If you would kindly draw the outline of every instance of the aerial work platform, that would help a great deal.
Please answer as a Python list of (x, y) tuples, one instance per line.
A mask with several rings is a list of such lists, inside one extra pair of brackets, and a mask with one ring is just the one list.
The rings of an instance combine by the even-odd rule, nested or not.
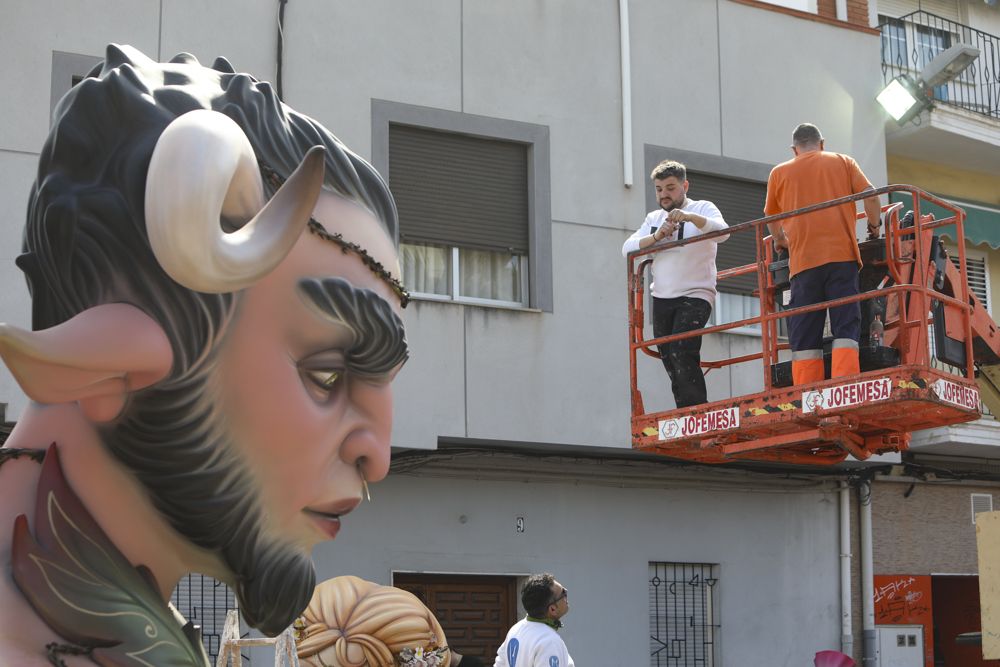
[[(1000, 332), (968, 285), (963, 230), (964, 210), (911, 186), (894, 185), (797, 210), (736, 225), (728, 230), (651, 246), (628, 255), (632, 447), (696, 462), (719, 463), (748, 460), (813, 465), (834, 465), (850, 455), (862, 461), (874, 454), (906, 450), (911, 432), (980, 419), (983, 399), (991, 406), (1000, 404), (1000, 394), (990, 380), (1000, 375)], [(708, 240), (726, 234), (753, 234), (758, 261), (719, 272), (720, 291), (728, 278), (756, 274), (759, 316), (660, 338), (645, 340), (644, 275), (655, 251)], [(902, 216), (903, 202), (883, 207), (884, 235), (860, 243), (863, 261), (859, 295), (793, 309), (782, 307), (788, 291), (787, 259), (775, 255), (766, 224), (885, 193), (905, 193), (911, 213)], [(657, 344), (745, 327), (760, 328), (760, 352), (727, 359), (701, 360), (705, 372), (734, 366), (734, 372), (760, 374), (762, 391), (682, 409), (647, 412), (638, 385), (639, 352), (658, 359)], [(860, 374), (792, 387), (788, 346), (780, 334), (787, 316), (853, 302), (861, 302)], [(943, 227), (955, 241), (957, 257), (950, 259), (940, 236)], [(928, 201), (948, 213), (939, 219), (920, 213)], [(877, 317), (884, 325), (884, 334), (871, 325)], [(661, 381), (669, 382), (658, 363)]]

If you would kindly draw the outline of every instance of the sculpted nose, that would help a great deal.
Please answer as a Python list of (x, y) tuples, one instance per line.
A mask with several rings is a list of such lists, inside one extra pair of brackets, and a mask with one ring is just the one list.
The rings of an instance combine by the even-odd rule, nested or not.
[(340, 456), (347, 464), (359, 467), (367, 482), (381, 481), (388, 473), (390, 458), (390, 449), (392, 418), (392, 394), (389, 385), (376, 385), (359, 382), (350, 388), (351, 409), (354, 425), (341, 445)]

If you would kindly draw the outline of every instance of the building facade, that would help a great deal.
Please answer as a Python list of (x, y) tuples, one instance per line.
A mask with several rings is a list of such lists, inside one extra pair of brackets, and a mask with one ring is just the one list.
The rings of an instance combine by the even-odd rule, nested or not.
[[(955, 643), (956, 635), (980, 630), (980, 606), (974, 518), (979, 512), (993, 510), (997, 492), (1000, 425), (991, 413), (977, 422), (916, 433), (898, 468), (890, 468), (875, 478), (872, 495), (876, 615), (880, 636), (891, 645), (888, 652), (922, 653), (924, 665), (996, 665), (999, 661), (983, 661), (979, 646)], [(882, 41), (881, 58), (885, 82), (904, 74), (917, 78), (937, 54), (963, 43), (979, 50), (979, 56), (956, 78), (931, 90), (933, 106), (902, 126), (889, 119), (885, 126), (888, 182), (913, 184), (966, 210), (965, 250), (970, 286), (995, 317), (996, 287), (1000, 272), (1000, 193), (995, 186), (1000, 180), (1000, 102), (997, 97), (997, 48), (1000, 44), (1000, 10), (995, 3), (970, 0), (877, 0), (877, 12)], [(920, 647), (897, 649), (894, 645), (899, 637), (916, 637)], [(952, 258), (958, 257), (954, 234), (944, 233)]]
[[(650, 168), (666, 157), (687, 162), (692, 197), (715, 200), (731, 225), (761, 216), (768, 170), (789, 157), (790, 132), (800, 121), (822, 127), (829, 149), (853, 154), (875, 186), (901, 181), (986, 206), (985, 184), (975, 193), (943, 190), (933, 172), (913, 174), (912, 163), (938, 161), (897, 151), (875, 97), (883, 86), (881, 4), (859, 0), (628, 0), (581, 3), (553, 0), (328, 3), (321, 0), (198, 4), (180, 0), (142, 3), (97, 1), (22, 5), (0, 28), (0, 49), (11, 66), (0, 72), (6, 95), (0, 141), (3, 297), (0, 318), (27, 327), (30, 303), (14, 261), (37, 157), (57, 98), (100, 59), (107, 42), (128, 43), (161, 60), (187, 50), (206, 63), (223, 54), (238, 68), (277, 83), (284, 101), (322, 122), (387, 176), (400, 207), (404, 281), (416, 297), (404, 315), (413, 356), (397, 381), (393, 473), (346, 523), (339, 539), (315, 552), (320, 577), (351, 574), (416, 590), (438, 611), (455, 649), (487, 655), (518, 614), (517, 580), (530, 572), (550, 570), (573, 592), (564, 637), (579, 664), (808, 664), (816, 651), (847, 646), (861, 661), (860, 591), (845, 632), (841, 608), (841, 471), (750, 470), (680, 465), (630, 450), (626, 287), (621, 244), (655, 205), (648, 179)], [(708, 374), (709, 400), (753, 392), (762, 386), (761, 367), (750, 364)], [(734, 321), (756, 312), (752, 284), (721, 284), (713, 321)], [(750, 330), (705, 337), (703, 358), (736, 357), (759, 349), (759, 334)], [(642, 358), (638, 385), (650, 410), (673, 406), (660, 362)], [(752, 242), (735, 237), (719, 247), (720, 268), (752, 261)], [(0, 385), (9, 420), (15, 420), (26, 402), (5, 370)], [(887, 546), (876, 542), (876, 574), (901, 574)], [(876, 482), (871, 498), (880, 535), (882, 496), (904, 487)], [(944, 572), (950, 560), (907, 568), (916, 574)], [(856, 500), (847, 513), (856, 543)]]

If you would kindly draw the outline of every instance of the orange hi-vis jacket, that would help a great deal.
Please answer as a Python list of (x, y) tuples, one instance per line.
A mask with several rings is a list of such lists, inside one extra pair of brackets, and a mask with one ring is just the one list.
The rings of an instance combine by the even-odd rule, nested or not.
[[(767, 194), (764, 212), (768, 216), (793, 210), (861, 192), (872, 186), (854, 159), (846, 155), (823, 151), (807, 151), (773, 168), (768, 179)], [(853, 202), (784, 220), (780, 223), (788, 241), (790, 275), (831, 262), (855, 261), (861, 266), (861, 259), (856, 236), (856, 207)]]

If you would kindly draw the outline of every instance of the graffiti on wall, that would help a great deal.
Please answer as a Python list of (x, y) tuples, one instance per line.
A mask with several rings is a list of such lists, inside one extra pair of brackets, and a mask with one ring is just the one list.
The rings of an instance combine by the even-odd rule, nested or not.
[(933, 665), (933, 638), (931, 577), (924, 575), (874, 575), (874, 605), (876, 625), (923, 625), (925, 666)]

